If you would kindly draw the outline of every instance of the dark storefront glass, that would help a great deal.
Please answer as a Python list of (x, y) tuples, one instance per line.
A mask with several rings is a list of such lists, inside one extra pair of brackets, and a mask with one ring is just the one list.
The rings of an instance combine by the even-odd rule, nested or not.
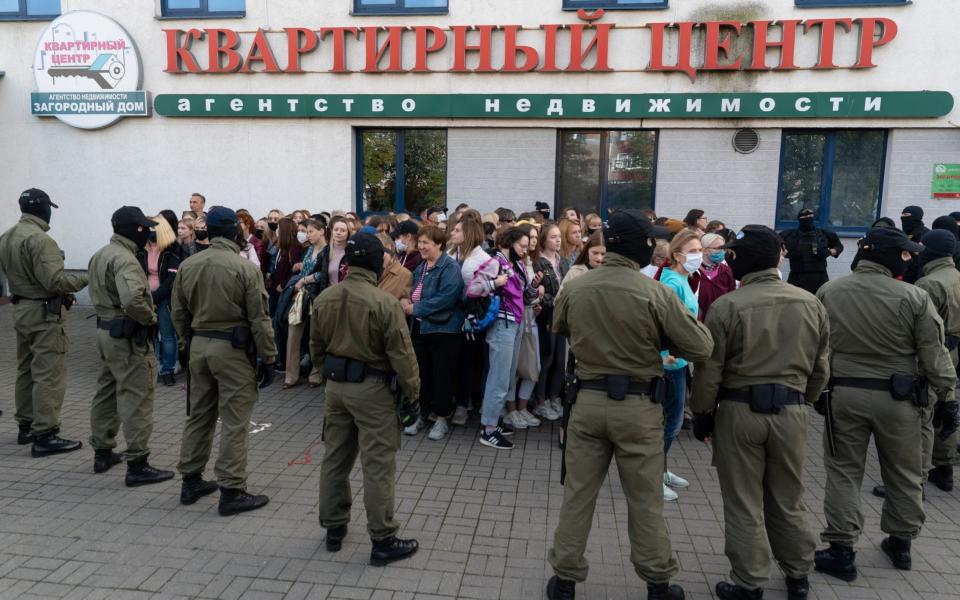
[(418, 213), (431, 206), (446, 207), (447, 131), (442, 129), (428, 129), (416, 130), (395, 129), (391, 130), (358, 130), (358, 210), (363, 213), (392, 211)]

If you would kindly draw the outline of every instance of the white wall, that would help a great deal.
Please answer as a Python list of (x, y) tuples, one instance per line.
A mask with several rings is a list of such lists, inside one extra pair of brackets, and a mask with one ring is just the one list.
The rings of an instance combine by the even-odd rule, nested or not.
[(902, 209), (910, 204), (924, 208), (924, 220), (928, 228), (936, 217), (960, 210), (960, 200), (939, 200), (931, 198), (931, 187), (934, 163), (960, 163), (960, 127), (942, 130), (900, 129), (890, 132), (888, 144), (888, 155), (884, 196), (884, 214), (899, 224)]

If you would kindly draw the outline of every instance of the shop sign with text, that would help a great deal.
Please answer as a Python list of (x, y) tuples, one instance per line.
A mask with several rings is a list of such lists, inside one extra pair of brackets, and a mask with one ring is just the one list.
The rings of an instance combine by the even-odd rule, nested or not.
[(941, 163), (934, 166), (932, 186), (932, 197), (936, 199), (960, 199), (960, 164), (947, 164)]
[(953, 95), (940, 91), (915, 92), (856, 92), (705, 94), (597, 94), (591, 95), (503, 94), (158, 94), (154, 108), (158, 114), (171, 117), (353, 118), (606, 119), (719, 119), (795, 118), (816, 119), (843, 118), (924, 118), (947, 115), (953, 108)]

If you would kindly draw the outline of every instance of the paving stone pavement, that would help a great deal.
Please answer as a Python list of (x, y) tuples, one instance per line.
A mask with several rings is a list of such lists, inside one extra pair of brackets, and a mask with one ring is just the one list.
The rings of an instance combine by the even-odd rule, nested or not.
[[(283, 599), (327, 598), (383, 600), (454, 598), (542, 599), (550, 570), (546, 561), (562, 498), (555, 424), (517, 435), (514, 451), (495, 451), (476, 444), (476, 418), (440, 443), (405, 436), (397, 462), (397, 515), (404, 536), (419, 538), (421, 550), (414, 558), (385, 568), (369, 567), (359, 465), (353, 474), (354, 505), (350, 532), (339, 554), (326, 553), (317, 517), (317, 488), (322, 454), (323, 393), (302, 386), (281, 392), (278, 382), (263, 394), (254, 412), (249, 457), (249, 489), (271, 495), (270, 505), (253, 513), (225, 518), (217, 515), (215, 495), (186, 508), (178, 504), (179, 481), (132, 489), (123, 486), (123, 467), (95, 476), (90, 448), (58, 457), (32, 459), (27, 446), (16, 446), (13, 413), (15, 354), (10, 308), (0, 309), (0, 404), (5, 414), (0, 420), (0, 599), (155, 599), (168, 598)], [(914, 545), (914, 571), (895, 572), (879, 549), (879, 501), (868, 492), (880, 480), (876, 459), (872, 453), (862, 492), (867, 527), (857, 554), (861, 577), (851, 585), (813, 573), (811, 599), (960, 599), (960, 502), (955, 495), (928, 488), (926, 527)], [(688, 599), (711, 599), (713, 585), (728, 574), (729, 565), (723, 553), (722, 504), (709, 449), (684, 432), (670, 454), (670, 468), (692, 482), (677, 502), (666, 505), (666, 517)], [(625, 499), (614, 467), (601, 492), (588, 548), (591, 570), (588, 583), (577, 588), (580, 598), (641, 599), (647, 595), (629, 560)], [(62, 415), (64, 436), (88, 439), (89, 408), (98, 368), (89, 309), (70, 313), (69, 387)], [(179, 387), (157, 387), (151, 462), (162, 468), (174, 468), (178, 456), (184, 408), (184, 391)], [(812, 528), (821, 530), (824, 471), (821, 458), (819, 417), (813, 417), (805, 473)], [(785, 599), (784, 585), (777, 569), (765, 597)]]

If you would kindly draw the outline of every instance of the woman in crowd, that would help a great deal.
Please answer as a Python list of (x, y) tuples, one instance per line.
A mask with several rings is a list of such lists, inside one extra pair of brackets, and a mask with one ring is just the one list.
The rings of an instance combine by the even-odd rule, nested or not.
[(194, 222), (195, 242), (197, 253), (208, 248), (210, 244), (206, 223), (206, 219), (205, 215), (199, 215)]
[[(429, 225), (418, 232), (418, 246), (423, 259), (413, 274), (413, 287), (410, 298), (400, 301), (405, 313), (410, 318), (412, 339), (420, 370), (421, 386), (421, 410), (434, 414), (435, 422), (428, 435), (429, 440), (441, 441), (449, 431), (448, 421), (454, 413), (454, 373), (459, 366), (464, 314), (461, 305), (464, 285), (458, 263), (445, 252), (447, 239), (441, 229)], [(404, 433), (415, 436), (424, 421), (422, 415), (417, 422), (404, 429)]]
[[(475, 331), (465, 323), (465, 334), (462, 347), (457, 396), (458, 400), (451, 422), (454, 425), (466, 425), (468, 413), (474, 405), (479, 406), (483, 396), (482, 384), (487, 350), (484, 331)], [(452, 227), (449, 244), (451, 256), (458, 261), (465, 288), (469, 284), (475, 272), (487, 262), (495, 260), (484, 249), (484, 232), (482, 226), (482, 218), (477, 211), (468, 208), (460, 216), (456, 224)]]
[(347, 242), (351, 235), (347, 219), (343, 217), (332, 217), (328, 228), (329, 232), (329, 245), (324, 252), (322, 267), (325, 271), (326, 276), (320, 291), (331, 285), (335, 285), (342, 281), (346, 273), (346, 263), (344, 259)]
[(398, 259), (405, 268), (412, 272), (416, 269), (421, 259), (420, 253), (417, 249), (417, 235), (419, 228), (416, 222), (408, 219), (399, 223), (393, 233), (395, 249), (397, 254)]
[(560, 290), (562, 291), (564, 285), (582, 275), (602, 264), (606, 251), (602, 231), (591, 235), (581, 254), (563, 277), (561, 283)]
[(593, 234), (602, 229), (603, 223), (601, 217), (594, 213), (592, 213), (585, 216), (583, 220), (586, 226), (582, 233), (584, 243)]
[(172, 226), (177, 224), (175, 214), (164, 210), (172, 219), (172, 224), (165, 213), (152, 218), (156, 225), (150, 235), (146, 248), (148, 280), (154, 304), (157, 308), (158, 326), (158, 337), (154, 346), (159, 364), (159, 379), (166, 386), (175, 385), (175, 370), (177, 358), (177, 339), (172, 321), (170, 307), (170, 298), (173, 285), (181, 260), (181, 250)]
[(575, 263), (577, 258), (582, 250), (583, 243), (582, 236), (582, 229), (579, 220), (576, 221), (564, 218), (560, 220), (559, 225), (562, 237), (561, 250), (561, 256), (570, 263)]
[(393, 241), (386, 233), (381, 233), (377, 236), (384, 248), (383, 272), (378, 287), (399, 300), (409, 297), (412, 290), (412, 273), (402, 266), (397, 259)]
[[(295, 210), (290, 216), (294, 223), (299, 226), (306, 218), (303, 211), (299, 210)], [(306, 214), (309, 215), (309, 213)]]
[(190, 256), (196, 254), (197, 250), (196, 237), (194, 228), (195, 224), (195, 220), (191, 218), (184, 218), (179, 221), (176, 228), (178, 241), (180, 245), (181, 257), (184, 260)]
[(522, 220), (516, 227), (528, 235), (529, 242), (527, 252), (522, 258), (526, 279), (537, 291), (536, 295), (524, 295), (523, 329), (516, 377), (512, 380), (514, 384), (507, 395), (507, 415), (504, 421), (516, 430), (539, 426), (542, 422), (527, 409), (540, 376), (541, 367), (539, 334), (537, 317), (541, 312), (541, 301), (544, 291), (540, 284), (544, 274), (535, 272), (534, 265), (539, 259), (539, 232), (533, 224)]
[[(702, 263), (703, 254), (699, 234), (686, 228), (675, 235), (669, 246), (669, 266), (665, 266), (660, 275), (660, 281), (675, 293), (687, 309), (695, 316), (700, 312), (697, 298), (689, 283), (689, 277), (698, 271)], [(667, 391), (663, 406), (664, 418), (664, 455), (666, 456), (682, 426), (683, 421), (688, 365), (686, 360), (671, 355), (669, 349), (663, 352), (664, 371), (667, 382)], [(665, 469), (663, 492), (665, 501), (677, 500), (678, 495), (670, 488), (685, 488), (689, 485), (687, 481)]]
[(736, 282), (731, 269), (725, 262), (725, 251), (722, 246), (727, 242), (722, 236), (716, 233), (707, 233), (701, 239), (701, 244), (703, 248), (703, 263), (699, 270), (700, 278), (697, 292), (699, 308), (699, 319), (704, 322), (709, 308), (717, 298), (736, 289)]
[[(536, 397), (542, 401), (533, 411), (536, 416), (552, 421), (562, 417), (561, 395), (565, 368), (566, 344), (565, 338), (552, 332), (552, 324), (555, 299), (560, 289), (563, 280), (569, 269), (569, 265), (560, 255), (562, 239), (559, 227), (556, 223), (548, 223), (542, 227), (539, 256), (534, 271), (542, 273), (541, 286), (545, 289), (540, 305), (541, 311), (537, 318), (537, 325), (540, 344), (541, 360), (541, 371), (537, 384)], [(583, 256), (588, 256), (594, 236), (603, 236), (599, 231), (589, 237)]]
[(704, 211), (699, 209), (691, 209), (687, 214), (683, 222), (686, 227), (702, 235), (705, 233), (708, 223), (708, 221)]
[(292, 219), (284, 217), (278, 222), (278, 253), (275, 266), (274, 276), (271, 281), (270, 299), (271, 313), (273, 320), (275, 339), (278, 348), (286, 348), (289, 303), (293, 292), (292, 286), (302, 267), (303, 248), (297, 239), (298, 227)]
[(565, 219), (581, 224), (581, 219), (582, 219), (580, 211), (575, 208), (571, 207), (567, 207), (561, 211), (559, 216), (558, 221), (561, 221)]
[(640, 273), (652, 279), (660, 280), (659, 275), (665, 264), (669, 255), (669, 242), (658, 238), (655, 243), (654, 252), (653, 252), (650, 265), (645, 266), (640, 269)]
[(478, 297), (486, 293), (495, 293), (501, 297), (501, 309), (496, 320), (487, 331), (486, 338), (488, 349), (488, 370), (481, 414), (481, 444), (497, 449), (511, 449), (514, 445), (505, 437), (513, 434), (512, 428), (500, 424), (499, 417), (516, 374), (522, 334), (524, 299), (536, 294), (536, 290), (529, 290), (523, 260), (529, 248), (529, 236), (518, 228), (512, 227), (502, 230), (498, 236), (496, 260), (481, 268), (479, 277), (470, 277), (471, 297)]
[(266, 217), (257, 221), (256, 226), (257, 232), (261, 232), (264, 249), (265, 261), (262, 265), (265, 277), (266, 287), (268, 291), (273, 287), (271, 283), (276, 264), (276, 259), (278, 251), (277, 242), (277, 235), (272, 223)]
[(262, 241), (258, 239), (253, 235), (256, 228), (254, 219), (248, 211), (240, 210), (236, 213), (238, 218), (243, 238), (246, 242), (245, 246), (241, 249), (240, 255), (245, 258), (260, 269), (265, 255)]
[[(311, 300), (318, 293), (326, 278), (322, 266), (321, 258), (327, 247), (325, 230), (319, 222), (309, 219), (300, 224), (305, 230), (308, 246), (302, 260), (300, 272), (296, 275), (293, 285), (293, 294), (295, 298), (300, 291), (304, 290), (303, 299), (299, 305), (294, 306), (291, 300), (288, 312), (288, 328), (286, 344), (286, 366), (283, 389), (295, 386), (299, 383), (301, 364), (303, 354), (303, 333), (308, 329)], [(311, 387), (318, 387), (321, 381), (317, 370), (314, 366), (309, 373), (308, 380)], [(289, 325), (289, 310), (299, 310), (300, 322), (295, 325)]]

